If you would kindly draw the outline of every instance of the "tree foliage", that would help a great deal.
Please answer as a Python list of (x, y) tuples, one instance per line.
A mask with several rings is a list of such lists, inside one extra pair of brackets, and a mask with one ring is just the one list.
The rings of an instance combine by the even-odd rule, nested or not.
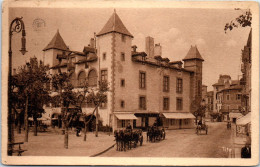
[(29, 116), (35, 116), (39, 117), (43, 111), (43, 105), (49, 101), (50, 100), (49, 93), (46, 87), (46, 85), (50, 80), (48, 72), (47, 74), (48, 68), (48, 67), (44, 65), (42, 61), (38, 62), (37, 58), (35, 56), (34, 58), (30, 58), (29, 62), (22, 66), (18, 69), (18, 73), (12, 77), (12, 83), (13, 91), (12, 101), (16, 102), (16, 106), (17, 105), (23, 108), (25, 107), (25, 97), (28, 96), (28, 106)]
[[(231, 20), (228, 24), (227, 22), (224, 28), (225, 33), (228, 31), (226, 30), (230, 30), (230, 31), (234, 29), (232, 28), (238, 28), (239, 26), (242, 27), (247, 27), (247, 26), (251, 27), (252, 18), (252, 14), (250, 10), (249, 9), (247, 10), (242, 14), (233, 20)], [(234, 9), (237, 10), (241, 10), (238, 8)]]

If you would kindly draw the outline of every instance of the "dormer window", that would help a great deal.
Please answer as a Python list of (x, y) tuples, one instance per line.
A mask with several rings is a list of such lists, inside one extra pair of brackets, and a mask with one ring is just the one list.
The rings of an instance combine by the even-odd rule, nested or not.
[(121, 61), (125, 61), (125, 53), (122, 52), (121, 55)]
[(122, 42), (125, 42), (126, 40), (126, 38), (124, 34), (122, 34), (121, 37)]

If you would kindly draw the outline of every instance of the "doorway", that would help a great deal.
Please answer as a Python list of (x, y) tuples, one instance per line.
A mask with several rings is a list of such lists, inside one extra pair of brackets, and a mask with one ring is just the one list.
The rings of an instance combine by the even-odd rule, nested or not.
[(179, 129), (183, 128), (182, 127), (182, 120), (180, 118), (179, 123)]

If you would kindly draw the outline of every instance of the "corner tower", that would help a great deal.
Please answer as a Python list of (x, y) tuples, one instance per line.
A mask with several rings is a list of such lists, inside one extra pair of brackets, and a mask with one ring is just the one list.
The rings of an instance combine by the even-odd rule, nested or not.
[[(118, 102), (120, 97), (118, 97), (120, 91), (120, 79), (124, 78), (127, 82), (128, 78), (127, 72), (129, 72), (129, 64), (131, 64), (131, 49), (133, 36), (127, 29), (118, 15), (115, 10), (112, 15), (101, 30), (97, 35), (97, 55), (99, 56), (100, 66), (100, 70), (107, 70), (107, 80), (110, 84), (111, 92), (108, 93), (108, 103), (107, 108), (110, 112), (107, 114), (112, 114), (113, 112), (118, 110), (120, 103)], [(111, 120), (113, 125), (112, 127), (116, 127), (116, 119), (114, 115)], [(108, 119), (111, 116), (107, 115)], [(125, 86), (127, 87), (127, 83)]]
[(59, 32), (59, 30), (57, 30), (56, 34), (54, 36), (47, 46), (43, 49), (44, 53), (43, 61), (45, 65), (50, 65), (48, 66), (52, 67), (58, 64), (59, 62), (56, 55), (61, 54), (64, 52), (69, 51), (69, 49), (65, 43)]
[(203, 62), (204, 60), (200, 54), (198, 50), (196, 44), (195, 46), (191, 46), (191, 47), (186, 56), (183, 60), (184, 62), (184, 68), (186, 69), (194, 72), (191, 77), (191, 87), (190, 92), (191, 92), (190, 96), (192, 101), (196, 98), (197, 100), (201, 100), (202, 98), (202, 72)]

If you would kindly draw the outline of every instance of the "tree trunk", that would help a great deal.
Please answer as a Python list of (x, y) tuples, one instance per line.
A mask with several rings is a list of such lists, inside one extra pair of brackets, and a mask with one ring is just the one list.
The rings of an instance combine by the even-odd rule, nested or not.
[(98, 108), (96, 108), (96, 131), (95, 136), (98, 137)]
[(25, 126), (25, 137), (24, 141), (27, 142), (28, 142), (29, 129), (28, 120), (28, 96), (26, 97), (25, 112), (24, 124)]
[(87, 135), (87, 123), (88, 122), (84, 121), (84, 140), (82, 141), (86, 141)]
[(37, 136), (37, 130), (38, 124), (37, 117), (33, 117), (34, 125), (34, 136)]
[(68, 133), (68, 126), (65, 126), (65, 130), (64, 128), (65, 132), (64, 139), (64, 148), (68, 149), (68, 136), (69, 138)]
[(18, 121), (17, 130), (18, 134), (21, 134), (21, 113), (18, 113)]
[(15, 113), (14, 109), (11, 109), (12, 113), (11, 111), (11, 116), (12, 124), (11, 122), (12, 129), (11, 127), (12, 131), (12, 142), (15, 142), (14, 134), (15, 126)]

